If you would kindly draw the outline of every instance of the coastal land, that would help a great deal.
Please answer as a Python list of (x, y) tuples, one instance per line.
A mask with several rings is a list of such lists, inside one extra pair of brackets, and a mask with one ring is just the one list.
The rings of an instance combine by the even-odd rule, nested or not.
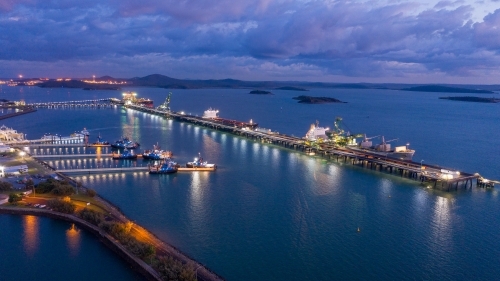
[(95, 235), (102, 242), (132, 266), (132, 268), (149, 280), (224, 280), (198, 262), (184, 254), (174, 247), (160, 240), (153, 234), (130, 220), (120, 210), (107, 200), (97, 195), (95, 191), (87, 188), (80, 183), (61, 173), (56, 172), (54, 168), (44, 162), (18, 151), (5, 153), (0, 162), (2, 167), (22, 164), (28, 166), (28, 171), (16, 177), (6, 173), (0, 180), (0, 214), (44, 216), (54, 219), (67, 221)]
[[(500, 91), (500, 85), (450, 85), (446, 84), (438, 85), (407, 84), (385, 83), (341, 83), (319, 82), (289, 81), (248, 81), (233, 79), (212, 79), (206, 80), (192, 79), (179, 79), (159, 74), (153, 74), (142, 77), (124, 78), (116, 78), (109, 76), (105, 76), (97, 78), (79, 78), (60, 80), (52, 79), (36, 85), (46, 88), (75, 88), (90, 89), (117, 90), (121, 87), (154, 87), (172, 89), (196, 89), (211, 88), (234, 89), (268, 89), (298, 91), (306, 91), (310, 88), (351, 89), (384, 89), (423, 92), (444, 92), (467, 93), (493, 93), (493, 91)], [(19, 80), (20, 85), (30, 80), (28, 79)], [(82, 82), (84, 81), (92, 81), (93, 83)], [(110, 80), (116, 83), (111, 83), (107, 84)]]

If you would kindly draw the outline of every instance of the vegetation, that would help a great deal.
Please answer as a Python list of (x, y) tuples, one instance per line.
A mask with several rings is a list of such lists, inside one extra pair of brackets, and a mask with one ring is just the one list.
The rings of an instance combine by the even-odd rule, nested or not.
[(0, 181), (0, 191), (5, 191), (12, 190), (13, 186), (10, 182), (8, 182)]
[(133, 223), (104, 222), (100, 224), (100, 227), (110, 235), (119, 240), (121, 244), (125, 246), (130, 252), (139, 257), (143, 259), (151, 258), (156, 254), (155, 248), (151, 245), (147, 243), (139, 241), (129, 233)]
[(26, 181), (25, 185), (26, 189), (30, 189), (34, 187), (34, 181), (30, 178)]
[(43, 182), (40, 183), (36, 186), (35, 191), (40, 194), (47, 193), (52, 193), (52, 194), (61, 196), (70, 195), (74, 193), (75, 192), (74, 187), (69, 184), (69, 182), (65, 181), (59, 181), (52, 179), (48, 179), (47, 181)]
[(153, 267), (158, 272), (163, 280), (170, 280), (191, 281), (196, 281), (195, 271), (192, 267), (184, 265), (179, 261), (175, 260), (170, 257), (160, 257), (153, 262)]
[(22, 200), (22, 196), (18, 194), (14, 193), (10, 193), (9, 196), (8, 202), (11, 203), (15, 203)]
[(87, 196), (91, 197), (95, 197), (97, 193), (95, 193), (97, 192), (93, 189), (88, 188), (86, 192)]
[(52, 199), (54, 200), (49, 200), (47, 203), (48, 207), (55, 211), (68, 214), (73, 214), (76, 208), (76, 205), (70, 202), (65, 202), (67, 201), (56, 199)]
[(92, 224), (97, 226), (103, 222), (104, 220), (102, 213), (86, 208), (85, 208), (77, 214), (80, 218)]

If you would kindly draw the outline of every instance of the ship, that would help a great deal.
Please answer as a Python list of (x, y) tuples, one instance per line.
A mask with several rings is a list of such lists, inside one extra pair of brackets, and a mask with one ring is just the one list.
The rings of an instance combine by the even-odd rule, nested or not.
[(415, 152), (416, 151), (408, 148), (409, 144), (402, 146), (398, 146), (391, 148), (390, 142), (398, 140), (399, 139), (394, 139), (386, 141), (383, 135), (381, 138), (381, 144), (373, 145), (372, 139), (379, 136), (367, 138), (365, 134), (363, 141), (359, 145), (353, 146), (347, 146), (346, 148), (358, 151), (364, 152), (381, 157), (386, 157), (401, 160), (407, 161), (411, 161)]
[(152, 174), (170, 174), (177, 173), (179, 165), (169, 159), (165, 159), (162, 164), (158, 165), (153, 165), (149, 166), (149, 173)]
[(145, 107), (150, 108), (154, 108), (153, 101), (150, 99), (141, 98), (137, 98), (137, 94), (133, 92), (126, 92), (124, 93), (123, 94), (123, 98), (121, 103), (126, 104), (124, 105), (129, 105), (131, 104)]
[(210, 108), (208, 110), (204, 111), (204, 113), (202, 117), (204, 119), (210, 119), (212, 122), (227, 126), (234, 127), (242, 129), (246, 129), (253, 130), (258, 127), (258, 123), (254, 123), (252, 119), (248, 122), (239, 121), (235, 120), (220, 118), (218, 114), (220, 110), (218, 110)]
[(308, 141), (315, 141), (324, 140), (328, 139), (326, 132), (329, 131), (329, 128), (321, 127), (320, 128), (319, 123), (320, 122), (316, 121), (316, 124), (311, 124), (310, 128), (307, 133), (306, 132), (305, 139)]
[(115, 143), (111, 144), (111, 147), (117, 149), (125, 149), (123, 148), (130, 149), (135, 149), (139, 147), (140, 145), (139, 143), (131, 141), (128, 137), (124, 137), (120, 140), (117, 140)]
[(44, 134), (41, 138), (42, 141), (61, 143), (74, 142), (83, 142), (88, 143), (88, 138), (90, 134), (86, 129), (85, 127), (82, 131), (76, 131), (68, 136), (64, 136), (57, 134)]
[(98, 147), (105, 147), (110, 146), (110, 143), (106, 141), (102, 141), (101, 138), (101, 136), (99, 135), (96, 142), (93, 143), (89, 146)]
[(125, 148), (122, 154), (117, 153), (113, 153), (112, 155), (112, 159), (119, 160), (132, 160), (137, 159), (137, 155)]
[(160, 149), (160, 146), (156, 145), (154, 145), (152, 150), (145, 150), (142, 155), (143, 159), (148, 160), (163, 160), (169, 158), (170, 158), (173, 156), (172, 152), (168, 151), (164, 151)]
[(199, 153), (199, 156), (194, 158), (194, 160), (195, 161), (189, 162), (186, 164), (186, 168), (203, 168), (216, 170), (216, 165), (214, 164), (210, 164), (206, 161), (203, 161), (203, 159)]

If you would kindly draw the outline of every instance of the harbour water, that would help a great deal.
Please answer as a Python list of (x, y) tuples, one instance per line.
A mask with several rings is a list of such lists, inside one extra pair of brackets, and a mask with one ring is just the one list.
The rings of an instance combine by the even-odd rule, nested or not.
[(129, 268), (127, 264), (101, 243), (91, 234), (69, 223), (42, 217), (9, 215), (0, 215), (0, 242), (2, 269), (0, 280), (83, 280), (145, 280), (142, 276)]
[[(404, 279), (493, 280), (500, 274), (500, 269), (496, 266), (500, 256), (499, 240), (500, 208), (497, 190), (472, 189), (449, 193), (433, 190), (406, 179), (305, 155), (301, 153), (219, 132), (134, 111), (115, 109), (41, 109), (37, 112), (3, 121), (6, 125), (28, 134), (28, 138), (37, 138), (46, 133), (68, 134), (86, 127), (91, 133), (91, 141), (100, 133), (104, 140), (114, 141), (124, 134), (141, 143), (141, 149), (148, 149), (158, 142), (163, 148), (174, 152), (175, 160), (181, 163), (189, 161), (200, 152), (205, 159), (218, 165), (216, 173), (200, 173), (153, 176), (141, 172), (125, 174), (82, 175), (77, 178), (120, 207), (126, 215), (229, 280), (300, 280), (365, 279), (398, 280)], [(334, 97), (349, 103), (311, 105), (299, 104), (291, 98), (304, 92), (275, 91), (271, 96), (248, 95), (248, 90), (174, 90), (171, 107), (175, 110), (201, 115), (209, 107), (219, 108), (221, 117), (257, 122), (263, 127), (298, 136), (304, 135), (310, 124), (318, 120), (322, 126), (331, 126), (336, 116), (342, 116), (352, 133), (364, 132), (369, 136), (383, 135), (388, 139), (399, 138), (398, 146), (409, 143), (416, 152), (414, 160), (437, 164), (461, 171), (478, 172), (488, 178), (500, 179), (500, 171), (498, 163), (500, 131), (496, 122), (500, 117), (499, 104), (483, 104), (437, 100), (441, 94), (375, 90), (311, 90), (308, 95)], [(119, 96), (120, 92), (16, 87), (4, 87), (0, 93), (6, 99), (24, 99), (28, 102), (86, 99)], [(61, 169), (74, 165), (121, 165), (104, 157), (100, 159), (50, 160), (51, 164)], [(167, 89), (137, 88), (139, 96), (152, 98), (158, 104), (164, 101)], [(142, 159), (126, 165), (142, 165)], [(48, 152), (65, 153), (57, 148)]]

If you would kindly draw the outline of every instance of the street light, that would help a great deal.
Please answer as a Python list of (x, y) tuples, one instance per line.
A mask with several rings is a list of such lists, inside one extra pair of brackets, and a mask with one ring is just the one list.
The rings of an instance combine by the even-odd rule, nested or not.
[(1, 177), (4, 177), (4, 166), (0, 166), (1, 173)]
[(19, 154), (22, 158), (23, 161), (24, 159), (24, 157), (26, 153), (23, 151), (22, 150)]
[(421, 171), (422, 169), (422, 164), (424, 160), (421, 160), (420, 163), (421, 163), (420, 168)]

